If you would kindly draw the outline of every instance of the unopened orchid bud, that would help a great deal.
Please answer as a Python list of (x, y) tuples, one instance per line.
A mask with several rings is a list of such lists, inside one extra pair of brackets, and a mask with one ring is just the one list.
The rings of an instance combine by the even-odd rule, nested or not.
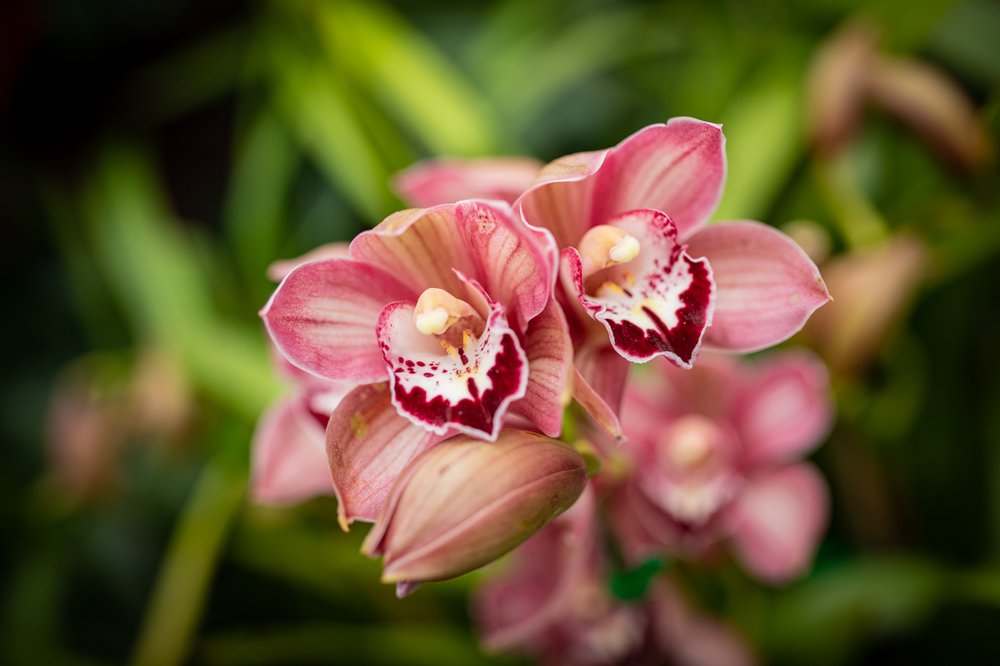
[(942, 71), (927, 64), (907, 59), (880, 58), (873, 65), (869, 78), (869, 93), (874, 102), (908, 126), (944, 157), (956, 165), (970, 171), (980, 168), (991, 159), (992, 147), (987, 133), (971, 99), (955, 82)]
[(489, 563), (514, 548), (572, 505), (585, 488), (587, 476), (583, 458), (569, 446), (533, 433), (505, 429), (494, 444), (463, 437), (454, 438), (427, 451), (411, 463), (397, 481), (377, 521), (361, 549), (367, 556), (383, 556), (383, 582), (398, 583), (397, 592), (407, 592), (418, 582), (452, 578)]
[(808, 78), (808, 120), (810, 139), (819, 151), (830, 153), (834, 152), (852, 137), (864, 109), (868, 73), (876, 51), (876, 32), (867, 24), (851, 23), (838, 31), (821, 46), (812, 63)]

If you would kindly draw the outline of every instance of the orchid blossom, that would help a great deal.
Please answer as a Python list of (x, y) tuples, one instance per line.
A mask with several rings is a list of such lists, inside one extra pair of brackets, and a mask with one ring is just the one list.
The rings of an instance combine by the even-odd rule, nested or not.
[(314, 376), (356, 385), (333, 410), (327, 429), (327, 450), (342, 523), (376, 519), (395, 479), (418, 454), (453, 434), (494, 442), (505, 424), (527, 425), (551, 436), (559, 435), (571, 367), (571, 348), (565, 317), (551, 298), (552, 270), (545, 258), (552, 252), (549, 239), (522, 224), (503, 201), (467, 201), (399, 212), (353, 240), (345, 257), (321, 258), (297, 265), (287, 274), (261, 313), (273, 343), (289, 362)]
[(693, 371), (684, 372), (665, 364), (630, 385), (621, 412), (630, 442), (623, 449), (631, 460), (630, 474), (612, 499), (612, 522), (628, 556), (635, 562), (665, 552), (685, 557), (697, 557), (719, 542), (727, 542), (749, 573), (768, 582), (784, 582), (802, 573), (808, 566), (828, 516), (827, 488), (813, 465), (799, 461), (821, 441), (832, 419), (827, 373), (819, 361), (804, 352), (788, 352), (749, 365), (724, 356), (706, 356)]

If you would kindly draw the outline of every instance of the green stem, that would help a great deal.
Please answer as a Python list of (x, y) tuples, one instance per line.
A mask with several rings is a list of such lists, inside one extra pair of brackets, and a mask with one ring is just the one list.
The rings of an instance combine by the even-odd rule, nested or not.
[(192, 635), (200, 619), (222, 544), (229, 527), (241, 506), (246, 484), (245, 470), (231, 468), (225, 458), (216, 456), (207, 463), (199, 478), (175, 529), (159, 572), (131, 660), (133, 666), (172, 666), (183, 663), (188, 655), (192, 641)]

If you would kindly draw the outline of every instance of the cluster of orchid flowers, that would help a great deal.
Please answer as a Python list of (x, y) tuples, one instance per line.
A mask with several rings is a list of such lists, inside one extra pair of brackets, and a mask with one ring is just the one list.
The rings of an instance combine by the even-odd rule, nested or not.
[(339, 523), (373, 522), (362, 552), (383, 558), (383, 579), (407, 595), (417, 584), (463, 575), (517, 548), (503, 571), (478, 592), (475, 611), (489, 647), (522, 649), (555, 663), (615, 663), (638, 654), (664, 655), (682, 663), (699, 661), (691, 650), (715, 649), (714, 662), (738, 663), (750, 659), (728, 628), (689, 609), (669, 575), (656, 581), (642, 604), (618, 601), (607, 587), (610, 553), (632, 567), (657, 556), (697, 560), (727, 547), (749, 573), (769, 583), (789, 580), (808, 567), (828, 514), (826, 488), (816, 469), (800, 460), (824, 437), (831, 417), (825, 369), (806, 352), (789, 352), (747, 363), (732, 355), (772, 347), (797, 332), (829, 295), (816, 266), (791, 239), (769, 226), (749, 221), (706, 223), (719, 201), (725, 177), (724, 137), (719, 126), (685, 117), (642, 129), (611, 149), (569, 155), (544, 166), (526, 158), (421, 163), (399, 176), (396, 189), (413, 208), (394, 214), (347, 245), (334, 244), (271, 268), (280, 285), (260, 314), (295, 390), (264, 415), (254, 441), (253, 493), (261, 503), (289, 503), (320, 494), (337, 495)]

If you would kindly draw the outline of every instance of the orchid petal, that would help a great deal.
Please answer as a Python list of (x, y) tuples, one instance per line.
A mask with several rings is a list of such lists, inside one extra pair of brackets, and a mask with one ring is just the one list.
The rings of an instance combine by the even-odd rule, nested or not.
[(717, 291), (714, 321), (705, 338), (705, 345), (730, 351), (747, 352), (759, 350), (782, 342), (798, 331), (815, 310), (831, 299), (817, 267), (801, 248), (783, 233), (757, 222), (737, 221), (711, 225), (688, 238), (688, 254), (695, 257), (705, 256), (711, 265)]
[(805, 455), (821, 442), (830, 427), (833, 418), (828, 374), (818, 358), (804, 352), (783, 354), (761, 364), (757, 372), (743, 387), (734, 418), (742, 438), (748, 465), (757, 466), (782, 464)]
[(553, 250), (545, 245), (552, 242), (548, 237), (532, 231), (514, 218), (510, 207), (503, 203), (470, 200), (447, 205), (401, 212), (389, 217), (373, 230), (359, 235), (351, 244), (351, 256), (377, 266), (419, 289), (434, 287), (453, 293), (465, 291), (463, 281), (456, 276), (456, 271), (478, 280), (493, 298), (506, 306), (521, 329), (542, 310), (550, 297), (553, 278), (547, 257)]
[(391, 395), (386, 382), (357, 387), (347, 395), (333, 412), (326, 430), (326, 453), (328, 465), (321, 465), (329, 481), (332, 473), (333, 486), (339, 501), (338, 517), (343, 527), (356, 520), (373, 522), (381, 510), (395, 481), (413, 458), (443, 438), (413, 425), (398, 414), (391, 402)]
[(665, 212), (675, 222), (680, 237), (684, 238), (705, 223), (718, 204), (725, 179), (726, 167), (724, 147), (725, 141), (720, 125), (683, 117), (671, 119), (667, 124), (653, 125), (638, 131), (610, 150), (594, 179), (591, 226), (603, 223), (617, 214), (638, 208), (651, 208)]
[(551, 437), (558, 437), (562, 429), (563, 413), (569, 397), (568, 393), (573, 365), (573, 352), (566, 321), (561, 309), (554, 301), (550, 301), (540, 315), (531, 321), (526, 334), (524, 347), (527, 355), (529, 371), (525, 397), (511, 405), (511, 412), (522, 415), (534, 424), (543, 433)]
[(386, 303), (399, 299), (416, 300), (416, 294), (393, 276), (373, 266), (360, 262), (342, 259), (331, 259), (302, 264), (287, 275), (260, 313), (274, 344), (285, 357), (295, 365), (314, 374), (333, 380), (347, 380), (359, 383), (383, 380), (388, 375), (375, 338), (375, 326), (380, 312)]
[(495, 440), (509, 405), (526, 395), (528, 379), (528, 360), (515, 333), (509, 326), (503, 305), (490, 301), (490, 314), (483, 331), (477, 338), (466, 332), (461, 343), (455, 346), (418, 332), (413, 323), (413, 304), (397, 301), (386, 306), (379, 319), (377, 335), (385, 363), (389, 367), (394, 405), (401, 414), (415, 424), (441, 435), (451, 428), (481, 439)]
[(406, 203), (415, 207), (427, 207), (472, 198), (496, 199), (511, 203), (531, 186), (543, 164), (532, 158), (522, 157), (498, 157), (493, 158), (462, 160), (435, 160), (419, 163), (401, 172), (394, 180), (394, 188)]
[(736, 555), (751, 574), (766, 582), (784, 583), (803, 573), (810, 564), (828, 518), (828, 492), (824, 481), (816, 469), (810, 464), (798, 464), (783, 468), (769, 475), (753, 478), (727, 512), (727, 522), (731, 531), (731, 540)]
[[(636, 258), (624, 264), (613, 266), (586, 277), (580, 255), (574, 247), (563, 251), (563, 279), (568, 291), (575, 292), (580, 304), (591, 312), (591, 316), (605, 326), (615, 349), (624, 358), (633, 362), (645, 362), (657, 356), (663, 356), (680, 367), (689, 368), (695, 359), (705, 330), (712, 322), (714, 291), (711, 269), (706, 261), (692, 259), (678, 242), (676, 229), (668, 217), (658, 211), (644, 209), (625, 213), (610, 221), (609, 226), (624, 231), (642, 246)], [(588, 294), (588, 278), (608, 278), (592, 295)]]
[(252, 476), (250, 490), (252, 498), (261, 504), (276, 505), (295, 503), (319, 495), (332, 495), (334, 491), (323, 448), (325, 420), (310, 412), (304, 395), (295, 395), (278, 401), (262, 416), (254, 434), (252, 446)]
[(603, 343), (586, 345), (577, 350), (574, 358), (575, 370), (573, 389), (573, 397), (585, 410), (606, 432), (619, 441), (624, 440), (619, 414), (630, 364), (617, 353), (612, 346)]
[(591, 176), (601, 167), (608, 150), (572, 154), (562, 157), (546, 165), (539, 174), (534, 184), (515, 204), (515, 210), (519, 212), (526, 223), (533, 227), (544, 228), (553, 235), (558, 249), (574, 245), (590, 226), (594, 180)]
[(296, 258), (273, 261), (266, 270), (267, 278), (280, 283), (293, 269), (302, 264), (311, 261), (339, 258), (346, 259), (350, 258), (349, 251), (349, 243), (335, 242), (322, 245)]

